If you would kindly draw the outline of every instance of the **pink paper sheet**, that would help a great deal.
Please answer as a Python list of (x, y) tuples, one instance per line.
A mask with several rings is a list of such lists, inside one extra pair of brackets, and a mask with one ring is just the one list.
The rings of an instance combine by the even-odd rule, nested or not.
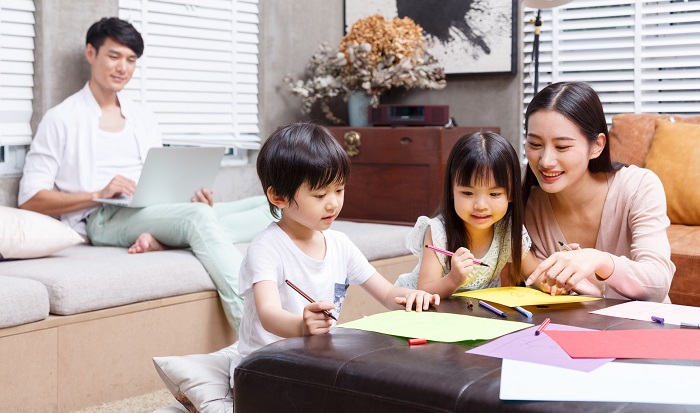
[(545, 330), (546, 334), (550, 337), (573, 358), (627, 358), (681, 360), (700, 360), (700, 330), (694, 329), (652, 329), (648, 330), (580, 331), (569, 331)]

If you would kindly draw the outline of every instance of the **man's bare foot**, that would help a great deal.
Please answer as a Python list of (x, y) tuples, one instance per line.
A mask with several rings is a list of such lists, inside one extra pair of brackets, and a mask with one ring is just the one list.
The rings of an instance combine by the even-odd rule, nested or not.
[(128, 249), (128, 253), (132, 254), (148, 252), (153, 251), (161, 251), (169, 248), (163, 244), (162, 244), (149, 233), (142, 233), (137, 239), (133, 245)]

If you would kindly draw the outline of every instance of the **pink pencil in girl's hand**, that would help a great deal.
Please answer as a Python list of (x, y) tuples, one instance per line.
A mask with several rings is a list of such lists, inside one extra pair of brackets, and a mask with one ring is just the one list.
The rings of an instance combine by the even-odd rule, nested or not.
[[(434, 246), (425, 244), (425, 247), (432, 250), (445, 255), (452, 256), (454, 255), (454, 253)], [(480, 261), (476, 259), (472, 259), (472, 260), (475, 264), (487, 267), (491, 267), (489, 265)]]

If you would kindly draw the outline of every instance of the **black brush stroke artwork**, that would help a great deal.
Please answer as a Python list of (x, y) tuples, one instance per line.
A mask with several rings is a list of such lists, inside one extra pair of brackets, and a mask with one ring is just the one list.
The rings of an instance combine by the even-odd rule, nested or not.
[(421, 26), (426, 34), (432, 36), (443, 44), (448, 44), (453, 38), (449, 28), (453, 28), (461, 33), (467, 41), (486, 54), (491, 54), (491, 49), (483, 36), (473, 30), (469, 25), (465, 17), (469, 12), (476, 8), (487, 13), (487, 10), (482, 10), (484, 1), (466, 0), (396, 0), (398, 18), (409, 17)]

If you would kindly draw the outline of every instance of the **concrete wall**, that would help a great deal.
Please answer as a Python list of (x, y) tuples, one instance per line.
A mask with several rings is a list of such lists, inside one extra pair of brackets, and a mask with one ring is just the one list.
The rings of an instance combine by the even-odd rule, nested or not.
[[(278, 126), (302, 119), (299, 109), (301, 105), (300, 98), (289, 95), (287, 86), (281, 79), (289, 72), (296, 78), (302, 77), (308, 60), (321, 42), (326, 41), (335, 47), (343, 36), (343, 2), (322, 0), (290, 1), (286, 2), (262, 0), (261, 20), (263, 25), (261, 35), (263, 64), (261, 68), (261, 94), (262, 122), (266, 135)], [(517, 149), (520, 145), (520, 97), (521, 74), (511, 75), (448, 76), (446, 89), (438, 91), (412, 90), (408, 91), (394, 90), (391, 95), (382, 98), (383, 103), (426, 104), (447, 104), (460, 126), (500, 126), (502, 135), (511, 141)], [(327, 123), (321, 111), (314, 111), (309, 118)], [(344, 107), (340, 103), (336, 115), (346, 117)]]
[[(287, 86), (282, 80), (287, 72), (298, 78), (303, 75), (306, 64), (321, 42), (326, 41), (335, 46), (343, 36), (343, 2), (322, 0), (284, 1), (274, 0), (260, 0), (260, 33), (259, 100), (261, 135), (264, 139), (279, 126), (303, 119), (299, 111), (301, 104), (300, 99), (289, 94)], [(32, 125), (34, 129), (46, 111), (82, 87), (89, 77), (89, 67), (84, 58), (84, 36), (90, 24), (102, 17), (118, 15), (118, 0), (36, 0), (36, 15), (34, 113)], [(520, 94), (521, 74), (513, 76), (497, 75), (463, 76), (448, 76), (446, 89), (439, 91), (392, 91), (391, 95), (383, 97), (384, 103), (431, 104), (448, 104), (451, 112), (461, 126), (499, 126), (503, 134), (520, 150)], [(252, 155), (248, 165), (222, 168), (214, 187), (216, 201), (233, 200), (262, 193), (254, 168), (255, 159)], [(0, 204), (15, 206), (19, 176), (0, 177)], [(327, 123), (321, 112), (317, 110), (306, 118)], [(337, 115), (346, 117), (344, 103), (338, 102), (335, 106)]]

